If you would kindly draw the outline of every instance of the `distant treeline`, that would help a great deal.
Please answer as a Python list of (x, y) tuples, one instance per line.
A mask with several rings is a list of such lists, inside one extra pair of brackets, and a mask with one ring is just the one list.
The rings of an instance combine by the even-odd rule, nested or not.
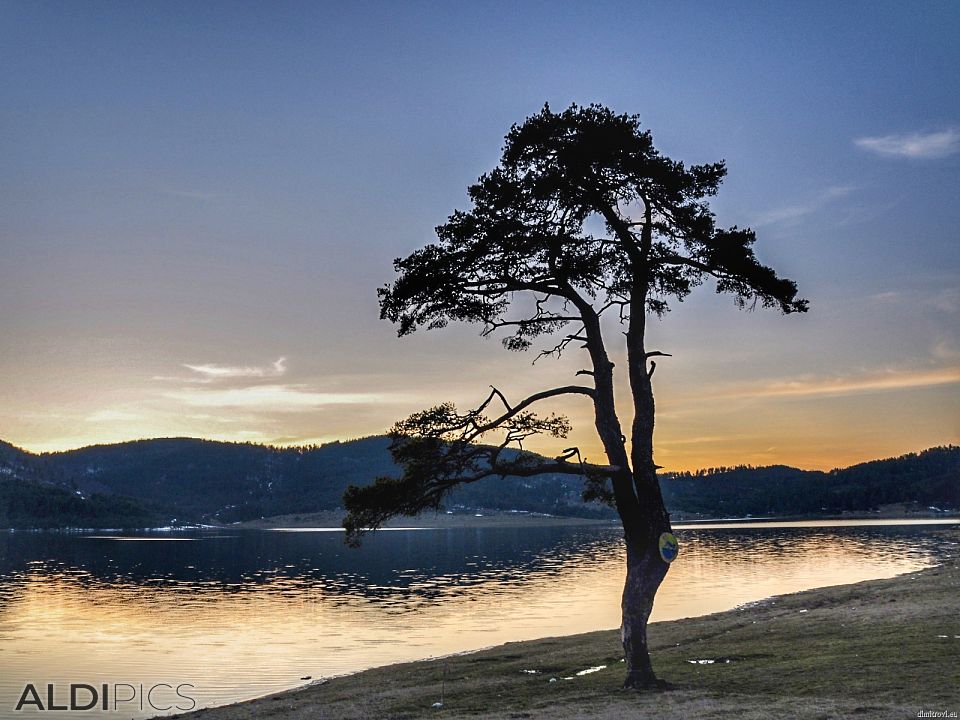
[(828, 472), (806, 471), (785, 466), (753, 467), (747, 466), (665, 474), (661, 482), (669, 508), (712, 516), (739, 515), (839, 513), (874, 510), (883, 505), (898, 503), (914, 503), (943, 509), (960, 507), (960, 447), (950, 446), (932, 448), (919, 453), (865, 463)]
[(22, 480), (0, 481), (0, 528), (13, 527), (114, 527), (118, 528), (154, 526), (161, 521), (161, 517), (138, 501), (123, 497), (116, 497), (97, 494), (87, 497), (59, 488)]
[[(386, 437), (373, 437), (302, 448), (277, 448), (247, 443), (228, 443), (191, 439), (159, 439), (89, 447), (66, 452), (35, 455), (0, 442), (0, 527), (57, 527), (70, 526), (129, 527), (172, 522), (232, 522), (275, 515), (337, 509), (346, 486), (366, 484), (378, 476), (396, 473)], [(960, 447), (944, 447), (825, 473), (785, 467), (739, 467), (663, 475), (662, 487), (670, 510), (709, 516), (830, 513), (871, 510), (886, 503), (913, 502), (945, 508), (960, 508)], [(614, 517), (609, 507), (580, 501), (583, 484), (575, 475), (546, 475), (534, 478), (489, 479), (456, 489), (446, 500), (447, 507), (463, 509), (513, 509), (564, 515)]]

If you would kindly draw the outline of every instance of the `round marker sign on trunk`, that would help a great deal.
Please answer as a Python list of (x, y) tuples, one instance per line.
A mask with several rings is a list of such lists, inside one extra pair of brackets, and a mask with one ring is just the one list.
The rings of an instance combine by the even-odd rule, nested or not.
[(677, 539), (672, 533), (664, 532), (659, 536), (659, 551), (663, 560), (668, 563), (672, 562), (677, 556), (679, 548)]

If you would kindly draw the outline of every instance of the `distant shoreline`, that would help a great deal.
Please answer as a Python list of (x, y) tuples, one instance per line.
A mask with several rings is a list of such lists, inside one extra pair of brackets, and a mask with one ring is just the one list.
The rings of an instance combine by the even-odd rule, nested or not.
[[(437, 529), (467, 527), (512, 527), (605, 526), (619, 526), (617, 519), (604, 519), (549, 515), (541, 513), (514, 511), (479, 511), (473, 512), (446, 513), (442, 512), (426, 513), (413, 517), (400, 517), (389, 520), (383, 527), (390, 528), (411, 527)], [(315, 513), (292, 514), (270, 517), (224, 526), (229, 528), (276, 529), (342, 528), (343, 513), (334, 511)]]
[[(418, 516), (393, 518), (384, 524), (385, 529), (422, 529), (564, 527), (590, 526), (615, 528), (620, 526), (618, 519), (590, 518), (521, 511), (477, 511), (479, 512), (425, 513)], [(342, 530), (342, 513), (334, 511), (274, 516), (230, 524), (191, 523), (159, 527), (110, 528), (73, 526), (38, 528), (0, 528), (0, 532), (143, 532), (152, 531), (174, 532), (196, 530), (230, 530), (243, 529), (266, 530)], [(892, 513), (853, 513), (838, 515), (807, 515), (707, 518), (672, 518), (673, 527), (688, 529), (692, 526), (708, 528), (729, 524), (762, 526), (766, 523), (872, 521), (882, 524), (918, 520), (941, 520), (947, 522), (960, 520), (960, 512), (930, 512), (924, 511)]]
[[(591, 518), (555, 515), (525, 511), (477, 510), (476, 512), (424, 513), (418, 516), (393, 518), (383, 525), (387, 528), (426, 528), (433, 529), (467, 527), (520, 527), (603, 526), (620, 527), (617, 518)], [(705, 527), (727, 523), (749, 524), (769, 522), (870, 520), (883, 521), (933, 519), (942, 520), (960, 519), (960, 513), (927, 511), (913, 512), (893, 512), (779, 516), (706, 518), (681, 516), (670, 519), (674, 526), (696, 525)], [(292, 514), (268, 517), (224, 526), (228, 528), (275, 529), (342, 528), (342, 513), (333, 510), (315, 513)]]

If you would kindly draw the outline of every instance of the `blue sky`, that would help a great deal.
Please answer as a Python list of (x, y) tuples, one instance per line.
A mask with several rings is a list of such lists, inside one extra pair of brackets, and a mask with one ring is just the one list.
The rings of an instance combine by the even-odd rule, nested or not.
[[(597, 102), (640, 116), (663, 153), (688, 162), (728, 161), (729, 177), (713, 205), (721, 223), (756, 227), (760, 257), (797, 281), (813, 310), (803, 318), (737, 313), (728, 300), (703, 289), (652, 331), (675, 358), (658, 369), (658, 462), (673, 468), (736, 462), (784, 462), (820, 468), (960, 440), (960, 237), (960, 42), (960, 7), (955, 3), (198, 3), (0, 2), (0, 400), (0, 438), (38, 450), (139, 437), (181, 435), (292, 443), (376, 434), (410, 411), (446, 399), (472, 404), (492, 382), (518, 394), (568, 379), (577, 358), (536, 368), (465, 326), (400, 340), (377, 316), (375, 288), (391, 279), (391, 260), (431, 240), (433, 227), (466, 202), (466, 186), (495, 165), (505, 131), (542, 107)], [(578, 426), (576, 442), (593, 448), (586, 408), (564, 407)]]

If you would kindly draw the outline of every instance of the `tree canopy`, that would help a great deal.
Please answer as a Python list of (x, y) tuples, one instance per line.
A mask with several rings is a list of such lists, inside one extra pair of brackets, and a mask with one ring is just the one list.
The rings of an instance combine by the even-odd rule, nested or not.
[[(706, 200), (716, 193), (727, 171), (723, 162), (688, 166), (661, 155), (636, 115), (616, 114), (605, 106), (573, 107), (556, 114), (548, 106), (508, 132), (500, 164), (468, 189), (472, 209), (454, 212), (436, 231), (437, 241), (395, 262), (398, 279), (379, 290), (382, 318), (395, 322), (402, 337), (420, 328), (437, 329), (452, 321), (481, 322), (485, 335), (504, 330), (503, 345), (511, 350), (528, 350), (539, 336), (553, 336), (557, 342), (541, 349), (539, 356), (562, 353), (572, 343), (582, 343), (601, 364), (607, 356), (598, 319), (613, 310), (641, 342), (646, 314), (661, 316), (709, 278), (715, 280), (717, 292), (730, 294), (740, 307), (768, 306), (786, 313), (806, 311), (807, 301), (797, 298), (797, 286), (760, 262), (754, 252), (755, 233), (749, 228), (719, 228)], [(532, 462), (522, 453), (504, 453), (504, 448), (539, 432), (564, 438), (570, 426), (562, 416), (539, 417), (528, 408), (539, 400), (571, 393), (597, 398), (597, 388), (575, 385), (544, 391), (513, 406), (496, 388), (479, 408), (463, 412), (446, 403), (414, 415), (393, 427), (395, 459), (406, 469), (402, 478), (384, 478), (368, 488), (353, 488), (347, 493), (348, 528), (355, 533), (398, 513), (415, 514), (426, 507), (437, 507), (453, 485), (493, 474), (521, 476), (541, 472), (572, 472), (588, 475), (588, 497), (606, 496), (601, 479), (627, 463), (594, 467), (567, 462), (576, 452), (547, 465)], [(503, 441), (495, 446), (478, 444), (494, 430)], [(487, 415), (494, 402), (502, 406), (492, 418)], [(644, 360), (663, 353), (644, 353)], [(596, 368), (582, 372), (596, 377)]]
[[(468, 189), (473, 209), (455, 212), (436, 231), (439, 240), (394, 263), (400, 276), (393, 285), (380, 290), (382, 317), (398, 323), (400, 336), (421, 327), (440, 328), (452, 319), (514, 329), (504, 343), (511, 349), (527, 349), (535, 336), (552, 332), (580, 317), (542, 309), (530, 317), (506, 321), (511, 292), (527, 291), (576, 303), (577, 297), (602, 300), (603, 308), (629, 302), (639, 283), (647, 287), (644, 309), (660, 316), (669, 309), (669, 299), (682, 300), (708, 277), (717, 279), (717, 292), (731, 293), (739, 305), (757, 303), (789, 313), (806, 310), (807, 302), (796, 297), (796, 285), (760, 263), (753, 252), (755, 233), (747, 228), (718, 228), (705, 199), (715, 195), (727, 171), (723, 162), (690, 166), (664, 157), (654, 148), (650, 132), (640, 129), (638, 116), (618, 115), (603, 106), (573, 107), (556, 115), (548, 107), (508, 133), (500, 165)], [(603, 220), (607, 233), (595, 235), (586, 229), (587, 221), (595, 215)]]

